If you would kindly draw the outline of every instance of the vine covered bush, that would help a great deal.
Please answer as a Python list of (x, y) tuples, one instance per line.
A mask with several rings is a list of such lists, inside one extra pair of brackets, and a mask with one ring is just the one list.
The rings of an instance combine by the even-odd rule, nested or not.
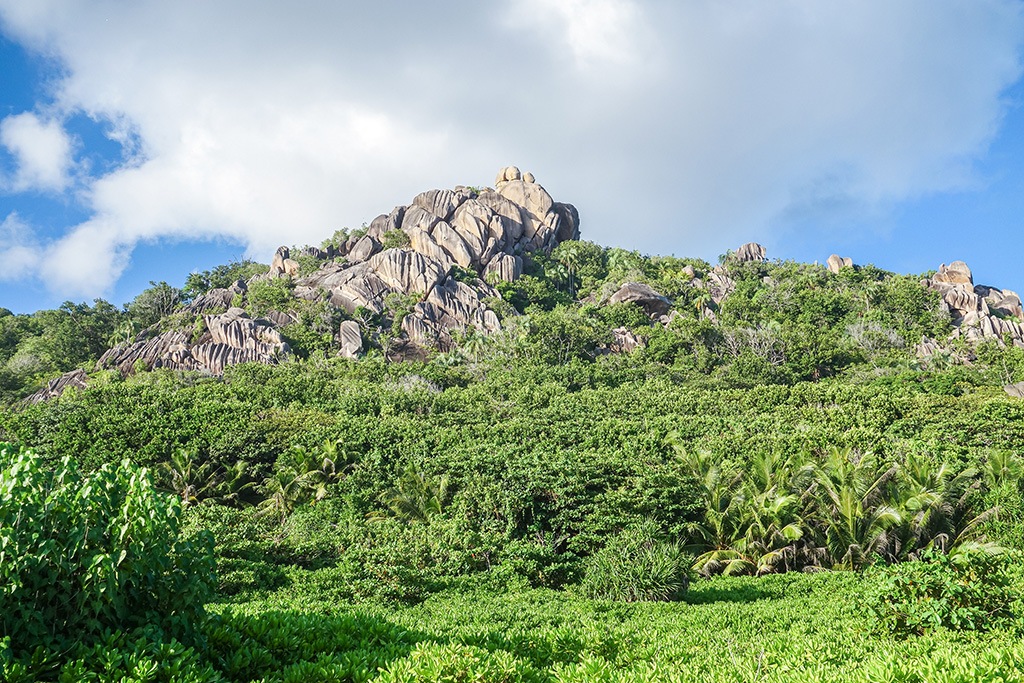
[(1015, 598), (1007, 570), (1011, 560), (1005, 552), (995, 552), (982, 548), (965, 550), (947, 555), (934, 551), (925, 553), (922, 561), (889, 566), (876, 572), (873, 589), (869, 595), (869, 602), (881, 628), (897, 636), (918, 635), (943, 627), (954, 630), (987, 630), (1001, 623), (1012, 615), (1010, 607)]
[(146, 471), (126, 462), (105, 465), (90, 474), (82, 474), (69, 456), (60, 460), (56, 467), (44, 467), (34, 452), (3, 443), (0, 447), (0, 637), (15, 654), (43, 645), (55, 650), (92, 642), (110, 631), (155, 626), (185, 637), (199, 621), (213, 585), (212, 537), (200, 533), (188, 542), (178, 540), (180, 505), (174, 498), (156, 492)]

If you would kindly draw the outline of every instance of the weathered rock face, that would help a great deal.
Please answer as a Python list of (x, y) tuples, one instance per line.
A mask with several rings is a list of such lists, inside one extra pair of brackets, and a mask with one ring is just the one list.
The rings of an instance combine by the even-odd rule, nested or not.
[(964, 261), (955, 261), (948, 265), (942, 264), (934, 277), (922, 281), (924, 285), (941, 294), (944, 305), (948, 308), (954, 325), (953, 338), (963, 337), (969, 340), (995, 339), (1001, 342), (1007, 338), (1016, 346), (1024, 347), (1024, 312), (1020, 298), (1015, 292), (982, 285), (974, 285), (971, 270)]
[(340, 356), (354, 359), (359, 357), (363, 351), (363, 342), (361, 332), (358, 324), (354, 321), (348, 320), (341, 323), (339, 331), (340, 351)]
[(766, 251), (764, 247), (757, 243), (751, 242), (743, 245), (732, 254), (731, 258), (736, 261), (741, 262), (760, 261), (764, 261), (766, 256)]
[(945, 264), (941, 264), (939, 270), (932, 278), (932, 282), (959, 285), (968, 285), (973, 286), (973, 279), (971, 271), (965, 262), (961, 261), (954, 261), (948, 266)]
[[(296, 280), (295, 295), (312, 300), (325, 295), (330, 302), (352, 314), (361, 307), (378, 314), (387, 313), (386, 298), (393, 293), (416, 299), (411, 310), (404, 316), (401, 328), (410, 341), (421, 346), (445, 348), (451, 343), (451, 331), (473, 327), (485, 333), (501, 329), (497, 316), (483, 301), (491, 297), (501, 297), (486, 281), (513, 281), (523, 274), (522, 253), (551, 250), (562, 241), (579, 238), (579, 216), (574, 206), (557, 203), (533, 177), (512, 166), (500, 170), (495, 188), (478, 191), (461, 186), (450, 190), (431, 190), (417, 195), (409, 206), (399, 207), (372, 220), (364, 237), (338, 250), (346, 255), (346, 263), (326, 265), (310, 276)], [(409, 246), (380, 250), (387, 233), (401, 229), (409, 237)], [(470, 282), (455, 280), (452, 270), (455, 265), (478, 276)]]
[(659, 317), (668, 313), (671, 306), (671, 302), (648, 285), (635, 282), (625, 282), (609, 299), (609, 303), (631, 302), (635, 303), (645, 310), (652, 317)]
[(224, 314), (203, 316), (204, 330), (194, 342), (190, 331), (172, 330), (129, 344), (121, 344), (107, 351), (98, 361), (98, 367), (118, 369), (123, 375), (131, 374), (141, 367), (145, 369), (164, 368), (201, 371), (216, 375), (222, 374), (226, 366), (249, 362), (275, 364), (291, 351), (271, 321), (263, 319), (251, 319), (241, 308), (231, 308)]
[(87, 375), (85, 371), (81, 369), (76, 369), (49, 381), (46, 386), (24, 400), (28, 403), (41, 403), (60, 396), (66, 389), (70, 388), (85, 389), (87, 381)]
[(832, 273), (837, 274), (843, 269), (848, 268), (853, 268), (854, 266), (852, 259), (848, 257), (841, 257), (836, 254), (831, 254), (827, 261), (827, 267)]

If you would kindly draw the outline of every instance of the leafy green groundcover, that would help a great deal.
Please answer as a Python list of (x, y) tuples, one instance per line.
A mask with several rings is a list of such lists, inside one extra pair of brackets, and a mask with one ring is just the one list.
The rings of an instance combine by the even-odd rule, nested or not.
[[(216, 681), (745, 681), (924, 682), (1024, 681), (1024, 645), (1012, 624), (987, 634), (956, 632), (937, 627), (925, 636), (897, 639), (883, 632), (862, 602), (867, 586), (859, 575), (845, 572), (746, 578), (721, 578), (694, 583), (683, 603), (622, 603), (585, 599), (574, 593), (537, 589), (496, 590), (486, 587), (442, 592), (413, 607), (349, 606), (314, 597), (313, 593), (278, 592), (244, 604), (210, 604), (211, 617), (198, 644), (187, 649), (173, 642), (160, 642), (156, 631), (111, 637), (108, 643), (72, 654), (58, 680), (211, 682)], [(6, 663), (3, 672), (9, 682), (35, 680)]]

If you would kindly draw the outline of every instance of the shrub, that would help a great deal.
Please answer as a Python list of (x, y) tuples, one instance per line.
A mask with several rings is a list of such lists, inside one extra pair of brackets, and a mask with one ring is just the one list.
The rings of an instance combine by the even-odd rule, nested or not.
[(109, 629), (130, 629), (151, 624), (186, 636), (201, 615), (213, 581), (212, 537), (201, 533), (190, 542), (178, 541), (180, 505), (174, 498), (156, 492), (146, 472), (125, 461), (118, 465), (105, 465), (91, 474), (82, 475), (69, 457), (65, 457), (54, 467), (45, 467), (34, 452), (0, 444), (0, 638), (9, 637), (13, 651), (90, 642)]
[(947, 555), (932, 551), (925, 552), (923, 560), (884, 567), (874, 574), (868, 594), (868, 601), (882, 629), (898, 636), (919, 635), (939, 627), (957, 630), (987, 630), (1011, 615), (1010, 606), (1014, 598), (1007, 573), (1009, 558), (1005, 553), (996, 553), (986, 550), (964, 550)]
[(689, 569), (693, 558), (683, 552), (679, 544), (661, 539), (657, 523), (649, 520), (626, 528), (611, 539), (606, 546), (588, 559), (581, 587), (585, 595), (592, 598), (607, 599), (629, 602), (648, 601), (670, 601), (682, 598), (689, 586)]

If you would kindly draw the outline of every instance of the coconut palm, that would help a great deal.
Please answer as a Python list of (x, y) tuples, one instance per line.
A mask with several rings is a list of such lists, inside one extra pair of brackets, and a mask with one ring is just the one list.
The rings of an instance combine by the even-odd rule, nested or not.
[(173, 454), (168, 462), (161, 465), (168, 479), (164, 487), (179, 498), (183, 507), (188, 507), (199, 503), (203, 500), (213, 496), (218, 483), (218, 476), (215, 468), (210, 462), (200, 462), (195, 452), (178, 449)]
[(860, 454), (850, 449), (832, 448), (822, 464), (815, 469), (815, 484), (818, 500), (819, 530), (831, 563), (837, 569), (862, 569), (875, 556), (884, 552), (889, 541), (889, 531), (902, 521), (901, 513), (891, 505), (886, 498), (887, 486), (897, 472), (896, 467), (880, 470), (876, 458), (871, 454)]
[[(422, 471), (416, 464), (410, 463), (402, 470), (395, 486), (389, 489), (381, 495), (380, 500), (399, 519), (408, 523), (428, 523), (431, 517), (442, 512), (449, 499), (449, 479), (447, 474), (436, 477), (431, 476)], [(385, 518), (378, 512), (367, 515), (371, 520), (380, 520)]]
[(327, 440), (317, 449), (310, 449), (300, 446), (293, 446), (278, 459), (273, 475), (265, 479), (261, 487), (265, 498), (260, 505), (266, 514), (278, 515), (282, 524), (295, 508), (303, 504), (319, 502), (329, 494), (329, 485), (336, 482), (355, 466), (350, 453), (346, 451), (340, 442)]

